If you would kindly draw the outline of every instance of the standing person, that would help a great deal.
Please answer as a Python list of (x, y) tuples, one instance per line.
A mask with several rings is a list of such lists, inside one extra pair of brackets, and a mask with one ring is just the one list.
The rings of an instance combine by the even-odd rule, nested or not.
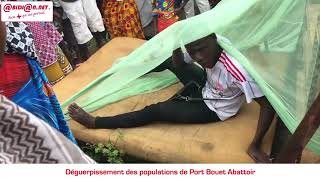
[(140, 16), (142, 28), (143, 28), (144, 35), (147, 40), (152, 38), (156, 33), (156, 32), (153, 25), (152, 20), (153, 22), (152, 9), (152, 4), (151, 0), (135, 0)]
[(137, 6), (135, 0), (103, 0), (102, 9), (103, 13), (103, 19), (105, 24), (107, 28), (107, 30), (111, 37), (111, 39), (117, 37), (130, 37), (142, 39), (145, 39)]
[[(86, 163), (95, 163), (91, 159), (80, 150), (81, 149), (67, 139), (65, 136), (54, 129), (45, 122), (34, 116), (32, 113), (28, 112), (3, 96), (4, 90), (0, 94), (0, 145), (0, 164), (7, 163)], [(4, 23), (0, 22), (0, 83), (7, 78), (7, 74), (2, 73), (3, 58), (6, 42), (6, 27)], [(27, 68), (14, 70), (12, 65), (11, 67), (11, 71), (21, 71), (30, 70)], [(7, 84), (15, 86), (14, 82), (10, 82)], [(10, 62), (7, 64), (16, 64)], [(10, 74), (10, 67), (8, 71)], [(0, 91), (2, 86), (0, 85)], [(32, 100), (30, 97), (28, 100)]]
[[(53, 7), (54, 5), (53, 14), (53, 23), (56, 29), (61, 35), (62, 36), (64, 41), (61, 43), (59, 45), (63, 51), (67, 56), (67, 57), (73, 68), (75, 68), (80, 65), (80, 63), (86, 60), (87, 59), (82, 59), (77, 41), (73, 31), (72, 26), (70, 21), (63, 10), (60, 4), (59, 0), (53, 0)], [(65, 52), (67, 51), (68, 53)]]
[(80, 51), (83, 52), (84, 59), (88, 59), (97, 49), (97, 42), (99, 47), (102, 47), (106, 42), (106, 33), (101, 14), (98, 8), (95, 0), (60, 0), (61, 5), (68, 18), (70, 19), (73, 30), (78, 43), (80, 48)]
[[(6, 22), (6, 40), (5, 53), (2, 60), (3, 60), (2, 65), (0, 68), (0, 93), (8, 98), (21, 107), (32, 113), (40, 119), (44, 120), (46, 122), (51, 126), (55, 128), (76, 144), (76, 142), (68, 125), (65, 119), (59, 103), (51, 85), (39, 64), (41, 63), (36, 55), (33, 35), (27, 25), (22, 22)], [(3, 38), (2, 34), (1, 38)]]
[(51, 84), (55, 84), (69, 74), (73, 69), (66, 56), (62, 50), (59, 45), (64, 45), (64, 41), (61, 35), (55, 28), (53, 24), (49, 22), (26, 22), (31, 33), (33, 34), (36, 54), (41, 67), (43, 69)]
[[(176, 123), (201, 123), (220, 122), (228, 119), (236, 115), (245, 100), (248, 104), (254, 100), (258, 102), (260, 106), (260, 113), (257, 130), (254, 138), (248, 149), (248, 154), (257, 162), (270, 162), (268, 155), (261, 150), (262, 140), (271, 124), (275, 111), (254, 80), (246, 70), (238, 63), (236, 59), (226, 52), (217, 42), (217, 38), (214, 34), (189, 43), (186, 47), (191, 59), (184, 56), (180, 48), (174, 51), (172, 58), (174, 65), (172, 65), (171, 59), (167, 60), (157, 68), (158, 71), (168, 69), (174, 73), (177, 77), (185, 86), (185, 90), (166, 101), (151, 105), (146, 107), (142, 110), (108, 117), (93, 117), (82, 109), (76, 104), (70, 105), (68, 109), (70, 117), (89, 128), (105, 128), (109, 129), (118, 128), (129, 128), (141, 126), (157, 121), (163, 122), (168, 121)], [(203, 68), (203, 69), (192, 62), (197, 61)]]

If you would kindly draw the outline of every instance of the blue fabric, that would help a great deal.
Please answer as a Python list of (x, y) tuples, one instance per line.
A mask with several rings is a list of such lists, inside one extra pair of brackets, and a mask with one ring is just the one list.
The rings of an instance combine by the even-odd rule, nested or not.
[(73, 142), (77, 144), (69, 128), (65, 119), (59, 103), (47, 78), (37, 62), (33, 59), (27, 59), (31, 72), (31, 79), (16, 93), (12, 99), (14, 102), (25, 109), (46, 122), (50, 125), (55, 128), (62, 133)]

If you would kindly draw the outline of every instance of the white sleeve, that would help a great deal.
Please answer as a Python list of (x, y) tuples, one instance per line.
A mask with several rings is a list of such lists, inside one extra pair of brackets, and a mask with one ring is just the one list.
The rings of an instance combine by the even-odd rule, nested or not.
[(238, 86), (242, 91), (245, 95), (247, 103), (251, 103), (254, 98), (258, 98), (264, 96), (264, 95), (261, 90), (259, 86), (257, 85), (255, 81), (250, 78), (247, 78), (247, 80), (243, 82), (237, 83)]

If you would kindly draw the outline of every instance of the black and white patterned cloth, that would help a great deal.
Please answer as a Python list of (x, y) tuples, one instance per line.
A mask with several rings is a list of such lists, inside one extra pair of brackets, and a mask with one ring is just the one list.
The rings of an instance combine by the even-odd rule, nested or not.
[(44, 122), (7, 99), (4, 96), (0, 95), (0, 163), (73, 163), (96, 163), (86, 155), (75, 145), (59, 132), (54, 129)]
[(21, 22), (6, 22), (7, 37), (6, 42), (5, 52), (8, 53), (18, 53), (26, 56), (32, 58), (36, 58), (37, 56), (35, 52), (35, 48), (34, 39), (33, 35), (28, 27), (25, 23)]

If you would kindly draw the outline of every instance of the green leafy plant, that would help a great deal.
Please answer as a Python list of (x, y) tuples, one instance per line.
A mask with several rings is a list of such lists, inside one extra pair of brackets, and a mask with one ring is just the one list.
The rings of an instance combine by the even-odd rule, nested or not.
[(85, 146), (82, 147), (82, 150), (89, 156), (96, 161), (100, 163), (113, 163), (117, 164), (124, 163), (123, 159), (124, 153), (119, 150), (110, 142), (105, 144), (100, 143), (98, 144), (94, 144), (86, 143)]

